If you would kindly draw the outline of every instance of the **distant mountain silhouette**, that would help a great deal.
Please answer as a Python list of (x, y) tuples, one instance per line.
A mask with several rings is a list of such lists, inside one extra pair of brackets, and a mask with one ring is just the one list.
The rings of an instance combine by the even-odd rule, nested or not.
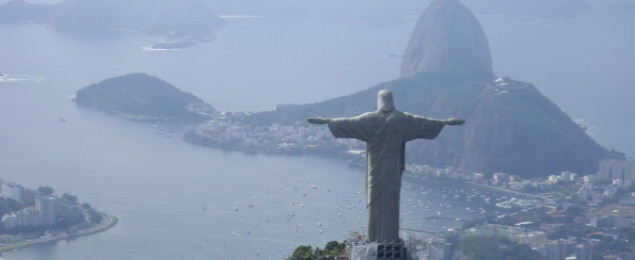
[(14, 0), (0, 6), (0, 22), (8, 22), (30, 20), (44, 25), (55, 30), (83, 35), (108, 34), (124, 32), (139, 32), (162, 37), (168, 42), (176, 42), (184, 46), (183, 42), (194, 44), (203, 41), (213, 40), (218, 32), (225, 27), (225, 22), (210, 10), (207, 5), (200, 0), (66, 0), (57, 5), (47, 6), (26, 3), (21, 0)]
[(207, 120), (215, 111), (212, 107), (193, 95), (179, 90), (170, 84), (158, 78), (142, 73), (135, 73), (118, 77), (110, 78), (83, 88), (76, 92), (76, 103), (81, 106), (100, 110), (138, 120), (173, 122), (201, 122)]
[(467, 121), (462, 127), (446, 127), (436, 140), (413, 141), (407, 145), (407, 161), (436, 166), (449, 166), (484, 173), (504, 172), (525, 177), (537, 177), (569, 171), (585, 174), (595, 173), (601, 159), (624, 157), (619, 153), (609, 151), (597, 144), (560, 109), (539, 92), (533, 85), (506, 78), (495, 78), (492, 72), (491, 61), (487, 40), (474, 16), (456, 0), (436, 0), (422, 15), (408, 47), (402, 68), (402, 78), (384, 83), (354, 94), (318, 103), (281, 108), (275, 111), (261, 112), (248, 117), (246, 122), (254, 125), (277, 123), (293, 124), (314, 116), (333, 117), (349, 117), (376, 110), (376, 94), (381, 89), (389, 89), (393, 91), (398, 110), (435, 118), (459, 117)]
[(45, 20), (49, 17), (52, 12), (54, 7), (46, 5), (37, 5), (28, 3), (21, 0), (14, 0), (1, 5), (0, 6), (0, 23), (4, 23), (22, 21), (30, 21), (41, 22)]

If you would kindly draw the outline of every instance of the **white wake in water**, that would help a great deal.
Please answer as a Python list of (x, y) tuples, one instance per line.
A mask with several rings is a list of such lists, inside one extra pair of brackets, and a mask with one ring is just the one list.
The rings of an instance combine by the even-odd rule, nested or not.
[(12, 75), (0, 73), (0, 83), (15, 82), (27, 81), (32, 82), (40, 82), (44, 80), (44, 77), (41, 75), (35, 75), (37, 76), (29, 75)]

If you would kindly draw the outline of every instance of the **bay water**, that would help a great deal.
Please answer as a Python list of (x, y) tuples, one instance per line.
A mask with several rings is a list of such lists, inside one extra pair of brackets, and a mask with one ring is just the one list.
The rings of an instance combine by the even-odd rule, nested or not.
[[(135, 122), (100, 112), (77, 107), (70, 99), (78, 89), (106, 78), (134, 72), (144, 72), (161, 78), (205, 100), (221, 111), (259, 111), (271, 109), (277, 104), (314, 102), (355, 92), (384, 81), (397, 78), (401, 55), (416, 19), (407, 19), (405, 26), (381, 28), (352, 28), (310, 21), (291, 23), (265, 17), (253, 17), (241, 19), (229, 19), (230, 25), (214, 43), (206, 43), (175, 51), (149, 51), (143, 48), (154, 41), (151, 37), (129, 34), (88, 38), (53, 32), (34, 24), (0, 24), (0, 71), (5, 79), (0, 84), (0, 179), (33, 188), (51, 185), (59, 194), (69, 192), (100, 210), (118, 217), (120, 221), (113, 229), (95, 235), (3, 253), (5, 259), (285, 259), (297, 245), (323, 246), (328, 241), (345, 239), (351, 232), (362, 231), (366, 223), (366, 214), (363, 199), (363, 170), (349, 167), (346, 161), (328, 158), (255, 154), (221, 150), (188, 144), (180, 139), (187, 127)], [(466, 201), (414, 179), (405, 178), (402, 199), (402, 227), (410, 230), (437, 231), (462, 225), (454, 218), (469, 219), (487, 214)], [(492, 30), (498, 51), (493, 49), (494, 58), (504, 65), (524, 64), (504, 54), (514, 53), (513, 44), (500, 44), (506, 37), (487, 26), (501, 22), (501, 17), (481, 17), (486, 31)], [(631, 149), (628, 142), (619, 142), (614, 135), (604, 135), (599, 138), (622, 148)], [(517, 71), (502, 65), (505, 75), (533, 75), (520, 66)], [(522, 21), (517, 23), (539, 31), (546, 24)], [(553, 90), (549, 90), (556, 99), (565, 95)], [(505, 23), (500, 28), (512, 31)], [(574, 111), (583, 115), (584, 108)], [(449, 219), (429, 218), (443, 216)], [(618, 129), (608, 133), (621, 133)]]
[[(333, 35), (299, 37), (323, 47), (314, 52), (301, 48), (302, 42), (293, 42), (290, 36), (272, 35), (262, 28), (281, 25), (276, 20), (262, 24), (262, 20), (238, 20), (214, 42), (176, 51), (148, 51), (143, 49), (154, 39), (136, 35), (106, 36), (88, 39), (53, 32), (33, 24), (0, 25), (3, 36), (0, 66), (4, 79), (0, 86), (0, 179), (33, 188), (50, 185), (58, 194), (70, 193), (100, 210), (118, 217), (120, 221), (113, 229), (95, 235), (3, 253), (9, 259), (284, 259), (299, 245), (323, 246), (330, 240), (342, 241), (354, 231), (361, 232), (366, 224), (366, 212), (363, 200), (363, 170), (349, 167), (346, 161), (325, 158), (255, 154), (227, 151), (187, 144), (180, 139), (187, 127), (135, 122), (100, 112), (77, 107), (72, 98), (76, 90), (109, 77), (135, 72), (145, 72), (159, 77), (202, 98), (221, 110), (266, 110), (279, 103), (312, 101), (345, 94), (396, 77), (399, 61), (389, 55), (402, 50), (398, 43), (361, 46), (348, 55), (334, 42), (318, 41), (319, 37), (341, 37), (346, 28), (326, 28), (307, 22), (306, 26), (321, 30), (333, 29)], [(421, 185), (404, 185), (404, 203), (411, 203), (407, 214), (414, 216), (414, 208), (436, 216), (435, 194), (421, 199)], [(461, 224), (454, 221), (439, 225), (432, 219), (427, 227), (425, 218), (409, 221), (411, 228), (432, 231)], [(353, 31), (360, 37), (369, 37), (378, 31), (365, 29)], [(458, 210), (457, 216), (467, 217), (470, 213)], [(241, 27), (241, 22), (257, 28)]]

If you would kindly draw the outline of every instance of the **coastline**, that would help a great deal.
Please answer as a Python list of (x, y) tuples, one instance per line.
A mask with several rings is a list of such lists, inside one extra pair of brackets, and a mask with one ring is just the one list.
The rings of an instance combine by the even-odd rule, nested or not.
[(495, 186), (471, 181), (456, 179), (449, 180), (431, 179), (425, 176), (419, 174), (411, 173), (404, 173), (404, 175), (414, 178), (423, 179), (429, 181), (434, 181), (450, 183), (454, 182), (454, 183), (458, 182), (467, 186), (475, 187), (477, 188), (486, 189), (490, 191), (497, 192), (512, 196), (524, 197), (526, 198), (544, 200), (545, 198), (538, 195), (527, 193), (522, 192), (505, 188)]
[(105, 231), (115, 226), (119, 221), (117, 217), (109, 215), (104, 213), (100, 213), (104, 219), (102, 222), (95, 226), (82, 230), (77, 231), (72, 233), (68, 233), (68, 232), (56, 234), (52, 236), (39, 238), (30, 240), (21, 241), (0, 246), (0, 254), (7, 251), (18, 250), (27, 247), (42, 244), (56, 242), (61, 240), (72, 239), (83, 236), (91, 235)]

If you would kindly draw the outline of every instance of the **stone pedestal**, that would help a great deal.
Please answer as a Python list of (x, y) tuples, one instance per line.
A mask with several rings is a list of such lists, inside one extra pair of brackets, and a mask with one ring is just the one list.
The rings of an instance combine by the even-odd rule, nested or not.
[(401, 243), (367, 243), (369, 244), (353, 245), (351, 252), (351, 260), (407, 260), (407, 254), (405, 246)]

